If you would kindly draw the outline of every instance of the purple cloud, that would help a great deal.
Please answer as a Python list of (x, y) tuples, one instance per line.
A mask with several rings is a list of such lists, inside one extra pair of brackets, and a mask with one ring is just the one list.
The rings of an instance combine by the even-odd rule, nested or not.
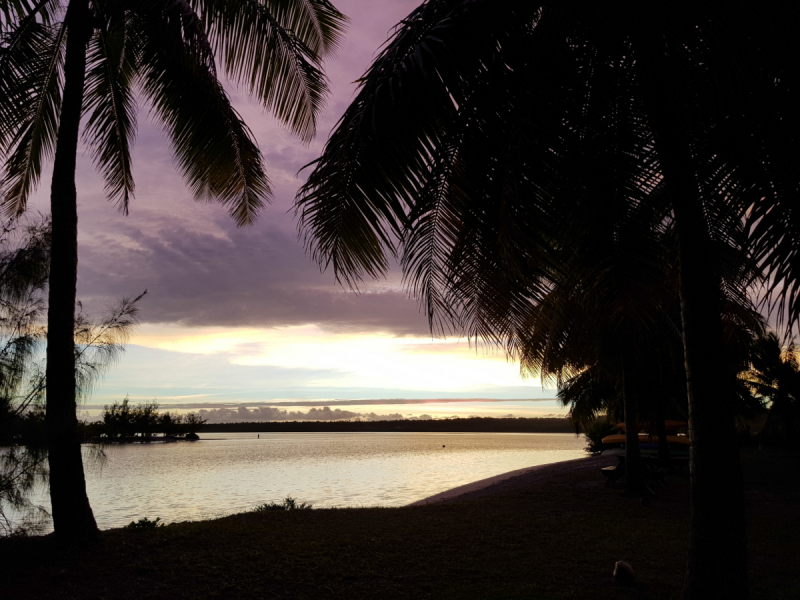
[[(91, 312), (118, 297), (136, 295), (146, 288), (151, 292), (141, 305), (143, 319), (148, 322), (177, 322), (190, 325), (269, 326), (320, 323), (323, 327), (351, 331), (391, 331), (400, 334), (427, 334), (427, 324), (416, 303), (397, 287), (366, 285), (367, 294), (348, 294), (335, 284), (331, 273), (321, 274), (298, 240), (291, 204), (302, 179), (296, 172), (319, 155), (327, 135), (353, 97), (356, 79), (360, 77), (395, 24), (417, 6), (419, 0), (386, 0), (379, 2), (340, 0), (335, 5), (353, 20), (339, 55), (325, 64), (333, 91), (319, 124), (317, 140), (306, 146), (233, 87), (228, 87), (236, 106), (253, 131), (263, 150), (276, 201), (264, 211), (257, 225), (237, 230), (221, 206), (195, 203), (176, 172), (166, 137), (151, 124), (144, 105), (139, 113), (139, 133), (132, 160), (137, 189), (126, 218), (104, 199), (102, 183), (84, 149), (78, 160), (78, 185), (80, 252), (78, 296)], [(32, 206), (44, 211), (48, 205), (49, 182), (46, 177)]]

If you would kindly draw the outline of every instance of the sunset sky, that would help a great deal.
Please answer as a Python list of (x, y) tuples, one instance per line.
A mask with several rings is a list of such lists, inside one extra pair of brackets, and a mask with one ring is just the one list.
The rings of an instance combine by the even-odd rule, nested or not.
[[(433, 338), (415, 300), (402, 289), (398, 269), (386, 280), (367, 283), (358, 295), (335, 284), (332, 272), (321, 273), (298, 240), (296, 222), (290, 206), (306, 174), (297, 171), (319, 155), (328, 134), (353, 97), (355, 84), (395, 24), (418, 4), (418, 0), (338, 0), (335, 5), (352, 19), (339, 55), (325, 64), (333, 89), (314, 141), (305, 146), (232, 86), (228, 87), (236, 106), (254, 133), (264, 154), (275, 197), (256, 225), (238, 230), (222, 206), (194, 202), (175, 169), (167, 139), (148, 119), (148, 106), (140, 106), (138, 135), (134, 155), (135, 197), (126, 218), (104, 199), (102, 181), (96, 174), (89, 154), (79, 147), (78, 169), (79, 253), (78, 296), (89, 313), (97, 313), (116, 298), (149, 292), (140, 303), (142, 322), (118, 365), (112, 368), (83, 408), (95, 417), (104, 404), (128, 395), (133, 402), (156, 399), (164, 409), (230, 409), (243, 418), (294, 418), (327, 405), (332, 410), (316, 416), (398, 415), (409, 416), (491, 415), (540, 416), (565, 412), (538, 380), (521, 380), (517, 364), (507, 362), (502, 352), (471, 348), (465, 340)], [(32, 208), (48, 211), (49, 172), (44, 178)], [(234, 414), (215, 413), (216, 419), (234, 419)]]

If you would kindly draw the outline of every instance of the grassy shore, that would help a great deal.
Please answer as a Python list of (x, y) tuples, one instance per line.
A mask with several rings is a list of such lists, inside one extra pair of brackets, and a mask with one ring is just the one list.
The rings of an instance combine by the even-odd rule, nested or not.
[[(58, 548), (49, 537), (1, 541), (0, 561), (6, 574), (0, 595), (10, 598), (576, 598), (679, 598), (688, 539), (688, 480), (673, 475), (648, 506), (621, 495), (621, 488), (605, 487), (596, 465), (546, 478), (525, 475), (455, 499), (426, 506), (249, 513), (211, 521), (174, 524), (155, 530), (120, 529), (103, 532), (99, 545), (83, 550)], [(745, 451), (752, 597), (775, 599), (800, 597), (800, 486), (800, 455)], [(610, 579), (615, 560), (630, 561), (638, 576), (633, 588), (619, 588)]]

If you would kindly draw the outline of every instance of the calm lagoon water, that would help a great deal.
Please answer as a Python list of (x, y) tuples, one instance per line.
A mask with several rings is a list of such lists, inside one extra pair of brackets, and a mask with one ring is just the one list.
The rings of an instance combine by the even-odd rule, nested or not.
[(245, 511), (265, 502), (278, 501), (289, 495), (300, 501), (312, 502), (315, 507), (380, 506), (401, 506), (460, 485), (521, 468), (583, 457), (584, 437), (565, 434), (436, 433), (207, 433), (197, 442), (134, 444), (107, 447), (105, 461), (86, 460), (88, 493), (100, 529), (118, 527), (145, 516), (169, 522), (200, 519)]

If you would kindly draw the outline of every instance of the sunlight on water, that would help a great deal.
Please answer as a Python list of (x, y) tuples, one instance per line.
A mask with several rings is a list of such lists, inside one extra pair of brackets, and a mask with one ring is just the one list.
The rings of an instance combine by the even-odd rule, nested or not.
[(312, 502), (316, 508), (354, 506), (401, 506), (463, 484), (517, 469), (582, 457), (585, 439), (569, 434), (425, 433), (260, 433), (236, 433), (228, 434), (204, 434), (199, 442), (136, 444), (107, 447), (105, 464), (87, 464), (87, 491), (100, 529), (119, 527), (142, 517), (161, 517), (165, 523), (201, 519), (249, 510), (264, 502), (277, 501), (289, 495), (301, 501)]

